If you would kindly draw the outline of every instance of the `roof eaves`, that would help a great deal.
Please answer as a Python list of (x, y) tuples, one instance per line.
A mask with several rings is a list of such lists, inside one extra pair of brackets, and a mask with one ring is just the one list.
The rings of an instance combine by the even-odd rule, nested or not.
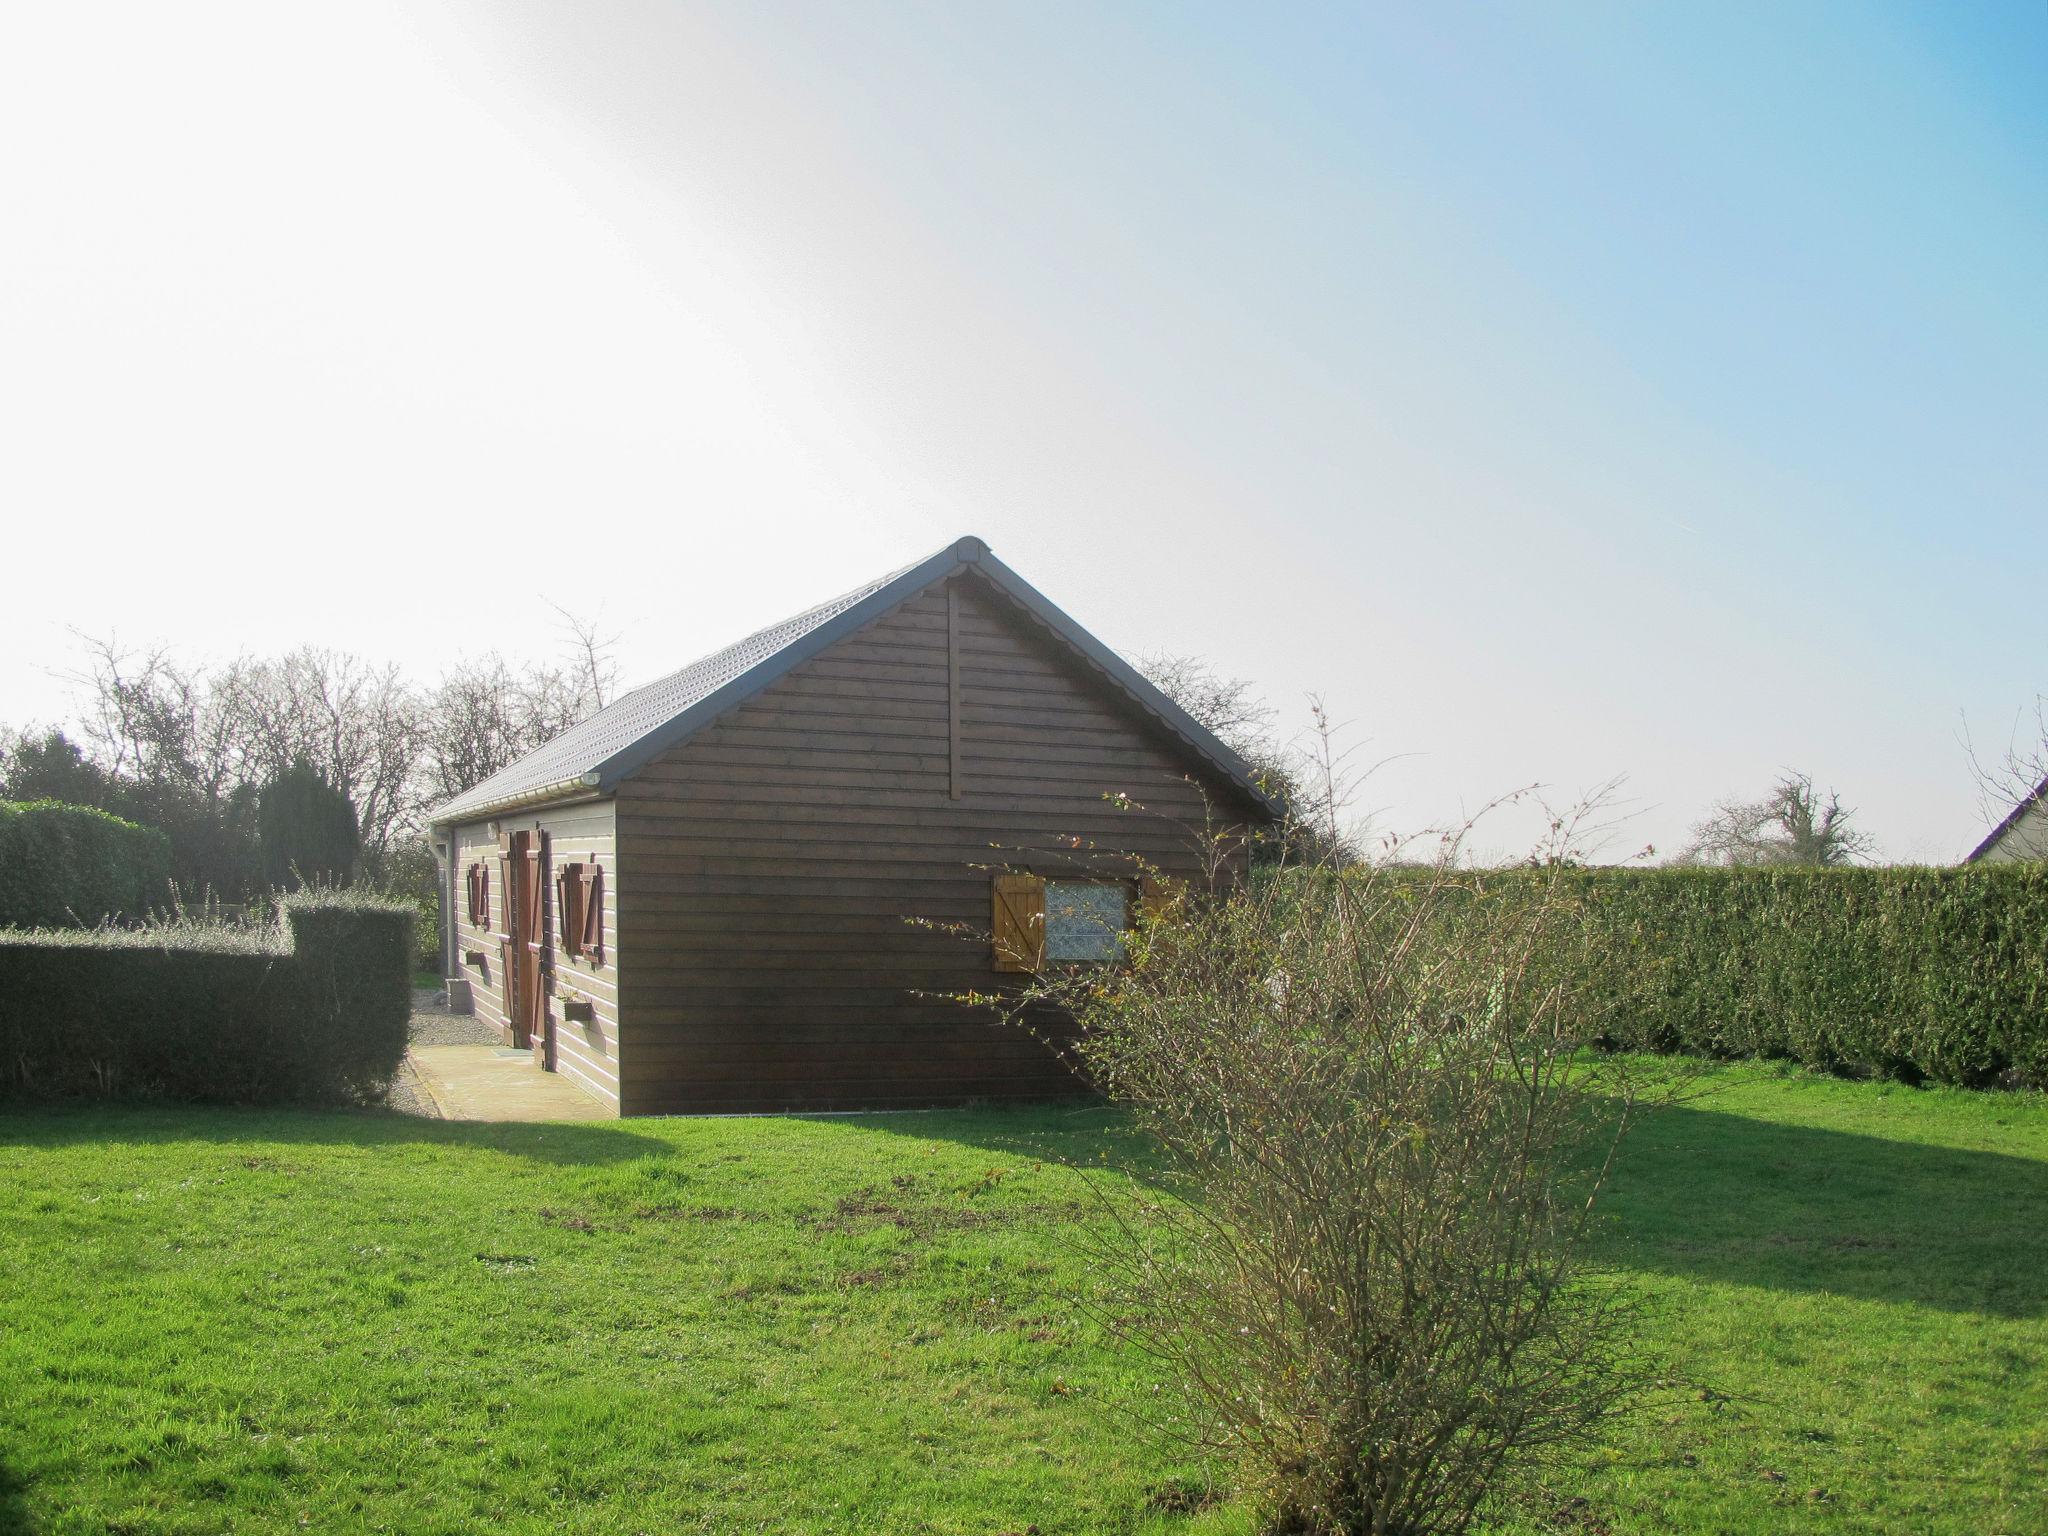
[(545, 803), (596, 798), (601, 794), (593, 775), (587, 773), (466, 806), (454, 799), (431, 815), (429, 825), (435, 827), (451, 826), (490, 818), (507, 812)]

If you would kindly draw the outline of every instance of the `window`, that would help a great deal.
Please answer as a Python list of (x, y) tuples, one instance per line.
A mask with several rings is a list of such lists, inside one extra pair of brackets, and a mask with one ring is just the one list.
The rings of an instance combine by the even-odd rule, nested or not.
[(1124, 937), (1132, 922), (1134, 900), (1150, 916), (1167, 911), (1168, 892), (1179, 888), (1151, 878), (1136, 882), (1081, 879), (1048, 879), (1027, 873), (998, 873), (992, 880), (992, 966), (997, 972), (1033, 973), (1047, 963), (1110, 962), (1121, 957)]
[(1052, 880), (1045, 884), (1045, 956), (1050, 962), (1109, 961), (1118, 958), (1130, 917), (1130, 891), (1123, 882)]

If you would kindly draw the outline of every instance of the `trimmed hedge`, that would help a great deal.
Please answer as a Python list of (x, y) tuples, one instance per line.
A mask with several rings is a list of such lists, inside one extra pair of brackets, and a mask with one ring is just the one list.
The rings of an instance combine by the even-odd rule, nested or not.
[[(1578, 909), (1594, 1008), (1607, 1043), (1623, 1049), (1792, 1059), (1823, 1070), (1870, 1068), (1898, 1078), (1981, 1086), (2004, 1080), (2048, 1088), (2048, 864), (1816, 870), (1778, 867), (1572, 870), (1562, 873), (1560, 893)], [(1547, 887), (1548, 873), (1504, 870), (1469, 876), (1473, 888), (1508, 899)]]
[(169, 899), (170, 845), (164, 834), (94, 808), (46, 800), (27, 802), (0, 801), (0, 927), (90, 927), (112, 917), (139, 918)]
[(409, 1025), (413, 912), (402, 903), (345, 892), (302, 892), (282, 898), (274, 928), (246, 929), (186, 924), (150, 928), (0, 932), (0, 1093), (33, 1097), (160, 1098), (202, 1102), (366, 1103), (382, 1097), (405, 1052)]

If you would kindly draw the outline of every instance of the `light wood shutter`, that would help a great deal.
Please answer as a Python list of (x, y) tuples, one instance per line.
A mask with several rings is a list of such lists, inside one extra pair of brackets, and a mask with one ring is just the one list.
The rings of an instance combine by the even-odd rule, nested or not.
[(1142, 921), (1157, 921), (1167, 917), (1189, 892), (1187, 882), (1173, 877), (1161, 876), (1149, 876), (1139, 881), (1139, 914)]
[(1031, 875), (1001, 873), (992, 878), (993, 967), (997, 972), (1028, 973), (1038, 971), (1044, 963), (1046, 905), (1045, 880)]

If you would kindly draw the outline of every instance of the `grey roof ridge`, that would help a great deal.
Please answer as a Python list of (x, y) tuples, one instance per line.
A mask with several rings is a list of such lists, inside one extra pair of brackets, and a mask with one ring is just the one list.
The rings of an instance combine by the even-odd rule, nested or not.
[(432, 826), (486, 817), (498, 811), (570, 795), (609, 794), (638, 769), (801, 664), (936, 583), (964, 571), (975, 574), (1011, 600), (1080, 655), (1269, 814), (1280, 815), (1284, 807), (1260, 787), (1250, 767), (1224, 743), (994, 555), (982, 539), (969, 534), (882, 582), (859, 600), (788, 643), (573, 778), (462, 808), (458, 818), (443, 814), (461, 803), (457, 796), (429, 815)]

